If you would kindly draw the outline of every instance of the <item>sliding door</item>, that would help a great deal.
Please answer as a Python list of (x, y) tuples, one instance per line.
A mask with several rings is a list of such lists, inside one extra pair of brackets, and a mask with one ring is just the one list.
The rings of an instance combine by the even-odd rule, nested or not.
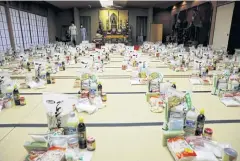
[(221, 47), (227, 48), (228, 46), (229, 36), (232, 20), (233, 13), (235, 2), (227, 4), (226, 5), (220, 6), (217, 8), (217, 12), (215, 26), (213, 42), (213, 47), (216, 49), (223, 48)]

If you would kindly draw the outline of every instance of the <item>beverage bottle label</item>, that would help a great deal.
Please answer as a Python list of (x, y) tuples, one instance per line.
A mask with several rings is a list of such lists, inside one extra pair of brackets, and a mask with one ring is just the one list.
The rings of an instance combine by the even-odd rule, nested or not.
[(191, 120), (186, 120), (186, 124), (185, 122), (186, 128), (190, 127), (188, 128), (195, 128), (195, 121)]
[(66, 127), (65, 134), (66, 135), (70, 135), (77, 134), (77, 129), (73, 127), (68, 127), (67, 129)]
[(79, 140), (85, 140), (86, 138), (86, 132), (85, 131), (83, 132), (79, 132), (78, 136), (79, 138)]

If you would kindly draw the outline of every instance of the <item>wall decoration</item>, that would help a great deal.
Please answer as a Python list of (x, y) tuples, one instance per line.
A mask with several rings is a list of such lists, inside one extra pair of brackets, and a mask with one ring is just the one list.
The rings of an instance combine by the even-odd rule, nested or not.
[(122, 23), (122, 26), (126, 26), (126, 24), (125, 24), (128, 20), (128, 10), (119, 10), (119, 20), (122, 21), (123, 25)]
[(108, 19), (108, 10), (99, 10), (99, 19), (102, 23), (103, 30), (106, 30), (107, 26), (106, 26)]

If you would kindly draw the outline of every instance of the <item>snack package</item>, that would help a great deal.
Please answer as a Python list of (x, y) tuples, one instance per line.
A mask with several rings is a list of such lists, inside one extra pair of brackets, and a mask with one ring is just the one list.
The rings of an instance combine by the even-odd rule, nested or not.
[(35, 161), (64, 161), (65, 157), (64, 159), (65, 151), (67, 149), (63, 148), (55, 147), (51, 147), (51, 149), (50, 147), (46, 153), (45, 153), (40, 157)]
[(178, 91), (175, 89), (171, 87), (169, 88), (168, 89), (166, 95), (168, 100), (168, 104), (169, 108), (171, 108), (181, 104), (184, 100), (184, 98), (185, 94), (182, 92)]
[(43, 156), (44, 153), (46, 153), (46, 151), (31, 151), (28, 156), (27, 156), (25, 160), (28, 161), (36, 161)]
[(196, 153), (191, 147), (184, 139), (183, 137), (174, 137), (176, 138), (172, 138), (168, 139), (167, 144), (169, 150), (173, 156), (175, 160), (176, 161), (192, 161), (196, 158), (197, 154)]

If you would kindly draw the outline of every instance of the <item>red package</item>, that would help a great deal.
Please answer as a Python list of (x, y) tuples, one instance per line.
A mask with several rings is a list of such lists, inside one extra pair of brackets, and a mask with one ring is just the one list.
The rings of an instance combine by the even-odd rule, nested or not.
[(240, 92), (238, 92), (233, 95), (235, 96), (240, 96)]
[(225, 92), (224, 97), (232, 97), (235, 96), (231, 93), (226, 93)]

